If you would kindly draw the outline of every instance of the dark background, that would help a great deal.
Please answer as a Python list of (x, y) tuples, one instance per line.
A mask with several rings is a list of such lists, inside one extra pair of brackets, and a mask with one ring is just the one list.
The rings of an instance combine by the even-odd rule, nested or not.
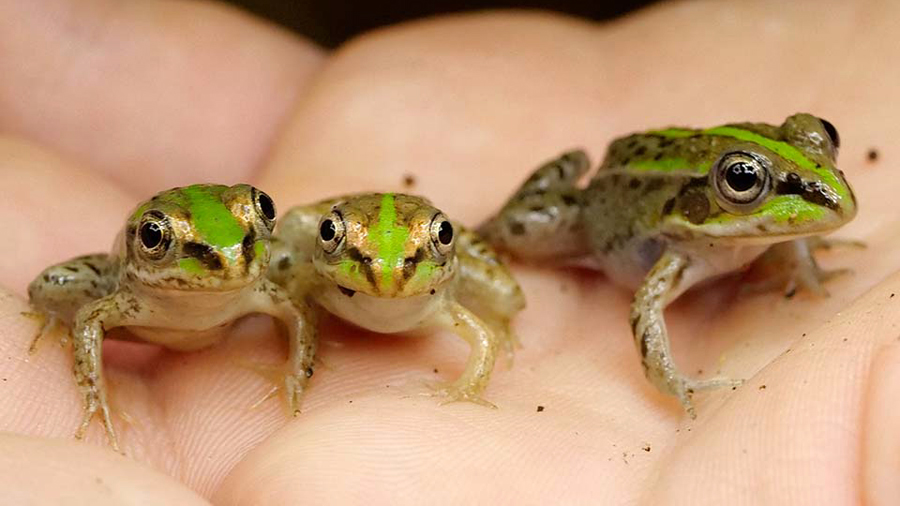
[(651, 3), (655, 0), (603, 0), (585, 1), (571, 0), (543, 1), (539, 0), (511, 1), (443, 0), (380, 0), (371, 1), (331, 0), (227, 0), (228, 2), (282, 25), (327, 47), (334, 47), (357, 34), (370, 29), (403, 21), (438, 14), (496, 8), (546, 9), (576, 15), (596, 20), (610, 19)]

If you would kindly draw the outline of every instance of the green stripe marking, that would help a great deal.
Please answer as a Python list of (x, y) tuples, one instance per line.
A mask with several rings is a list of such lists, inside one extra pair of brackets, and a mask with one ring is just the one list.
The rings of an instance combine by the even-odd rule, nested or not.
[(664, 158), (660, 160), (642, 160), (631, 162), (628, 166), (630, 169), (643, 171), (664, 172), (686, 171), (691, 172), (698, 172), (702, 174), (707, 173), (711, 165), (711, 162), (705, 162), (694, 167), (686, 159), (680, 158)]
[(819, 166), (804, 155), (800, 150), (788, 143), (771, 139), (756, 133), (736, 127), (720, 126), (699, 131), (690, 129), (672, 128), (662, 130), (650, 131), (649, 134), (672, 138), (683, 138), (698, 134), (728, 137), (757, 144), (770, 150), (782, 157), (793, 162), (799, 166), (818, 175), (823, 183), (827, 184), (842, 200), (849, 197), (848, 191), (835, 174), (827, 168)]
[(191, 257), (187, 257), (178, 260), (178, 266), (183, 270), (191, 274), (200, 275), (204, 274), (205, 270), (201, 263), (198, 259)]
[(397, 211), (395, 205), (395, 198), (393, 193), (388, 193), (383, 195), (379, 212), (377, 225), (369, 232), (377, 247), (378, 255), (382, 262), (382, 284), (386, 287), (393, 285), (393, 269), (403, 264), (405, 252), (405, 246), (410, 232), (406, 226), (397, 226)]
[(244, 236), (244, 230), (236, 218), (224, 204), (220, 198), (220, 193), (211, 191), (211, 187), (204, 185), (194, 185), (183, 188), (181, 191), (187, 200), (187, 206), (191, 214), (194, 226), (204, 241), (211, 246), (222, 251), (231, 261), (236, 260), (241, 253), (240, 246)]

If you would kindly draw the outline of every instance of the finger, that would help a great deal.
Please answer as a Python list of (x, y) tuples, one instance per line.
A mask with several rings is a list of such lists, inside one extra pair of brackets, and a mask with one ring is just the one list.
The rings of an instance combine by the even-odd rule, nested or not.
[(4, 434), (0, 436), (0, 487), (4, 492), (4, 502), (10, 504), (89, 504), (94, 505), (157, 504), (202, 505), (209, 503), (176, 481), (152, 469), (110, 451), (72, 442)]
[(73, 164), (31, 143), (8, 137), (0, 137), (0, 185), (6, 189), (4, 198), (0, 199), (0, 214), (6, 217), (3, 227), (6, 261), (0, 262), (0, 283), (20, 294), (24, 294), (26, 285), (45, 267), (81, 254), (109, 251), (116, 233), (122, 228), (126, 214), (136, 203), (135, 198), (100, 175)]
[(269, 148), (275, 132), (321, 60), (319, 48), (222, 4), (190, 1), (182, 2), (95, 0), (53, 0), (49, 2), (3, 2), (0, 6), (0, 47), (4, 48), (0, 71), (0, 129), (28, 137), (95, 169), (145, 196), (161, 188), (200, 181), (229, 182), (248, 179)]

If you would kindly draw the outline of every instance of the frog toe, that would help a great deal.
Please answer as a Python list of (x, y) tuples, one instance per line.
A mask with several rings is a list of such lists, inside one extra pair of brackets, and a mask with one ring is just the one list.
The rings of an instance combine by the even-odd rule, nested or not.
[(444, 405), (459, 402), (470, 402), (493, 409), (497, 409), (497, 406), (483, 398), (478, 390), (469, 386), (452, 383), (442, 383), (428, 382), (426, 384), (431, 391), (423, 394), (433, 397), (438, 397), (442, 398), (439, 404)]

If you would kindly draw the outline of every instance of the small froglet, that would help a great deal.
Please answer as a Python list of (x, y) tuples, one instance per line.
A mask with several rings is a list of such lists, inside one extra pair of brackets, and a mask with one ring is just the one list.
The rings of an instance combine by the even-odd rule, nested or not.
[(806, 113), (789, 116), (781, 126), (758, 123), (731, 124), (704, 129), (674, 128), (644, 132), (617, 139), (609, 146), (606, 157), (585, 188), (577, 183), (590, 167), (587, 156), (581, 151), (570, 152), (541, 166), (479, 231), (488, 241), (522, 259), (544, 263), (587, 265), (604, 271), (612, 281), (636, 291), (630, 313), (631, 327), (646, 377), (662, 392), (676, 396), (693, 419), (692, 393), (702, 389), (739, 385), (741, 381), (724, 378), (692, 379), (677, 369), (672, 357), (663, 309), (683, 292), (700, 281), (740, 269), (761, 256), (782, 266), (779, 279), (770, 281), (791, 289), (798, 286), (824, 294), (823, 282), (841, 271), (820, 270), (811, 252), (830, 243), (816, 236), (832, 231), (851, 220), (857, 212), (856, 199), (842, 172), (835, 165), (840, 136), (832, 123)]
[(131, 334), (113, 334), (124, 339), (138, 339), (174, 350), (195, 350), (212, 345), (223, 337), (223, 327), (247, 314), (260, 313), (273, 316), (285, 325), (290, 339), (290, 356), (283, 380), (291, 413), (297, 415), (300, 396), (312, 373), (316, 329), (308, 325), (303, 305), (293, 305), (286, 291), (265, 277), (270, 256), (270, 239), (277, 215), (271, 197), (246, 183), (233, 186), (200, 184), (164, 191), (138, 206), (126, 221), (115, 242), (111, 253), (82, 256), (47, 268), (29, 285), (30, 304), (45, 323), (38, 337), (57, 323), (69, 327), (75, 356), (74, 375), (83, 398), (83, 419), (75, 437), (81, 440), (94, 416), (100, 414), (110, 445), (118, 450), (118, 439), (112, 421), (103, 374), (102, 345), (109, 329), (126, 326)]
[(490, 247), (476, 235), (450, 220), (424, 198), (394, 193), (368, 193), (335, 198), (291, 209), (282, 217), (276, 235), (269, 277), (286, 287), (295, 298), (302, 299), (361, 328), (380, 333), (399, 333), (432, 327), (451, 331), (470, 344), (471, 352), (463, 373), (455, 382), (436, 387), (436, 393), (449, 401), (462, 400), (489, 405), (482, 397), (501, 346), (510, 358), (516, 343), (510, 325), (511, 318), (525, 307), (524, 297), (518, 284)]

